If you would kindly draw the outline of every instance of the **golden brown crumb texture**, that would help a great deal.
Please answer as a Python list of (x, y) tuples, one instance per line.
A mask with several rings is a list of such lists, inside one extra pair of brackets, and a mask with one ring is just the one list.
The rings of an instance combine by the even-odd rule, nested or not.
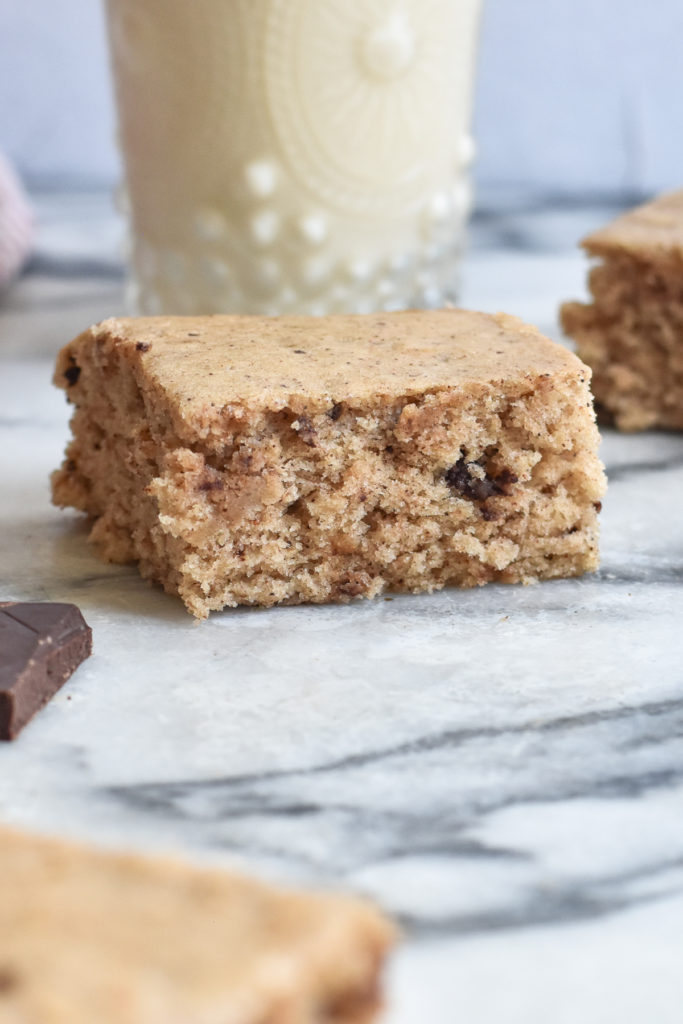
[(583, 241), (585, 250), (598, 261), (588, 276), (592, 300), (588, 305), (574, 302), (563, 305), (561, 315), (564, 331), (576, 340), (579, 356), (593, 368), (593, 392), (607, 419), (623, 430), (638, 430), (656, 427), (683, 429), (683, 191), (669, 194), (624, 215)]
[(597, 513), (604, 488), (587, 368), (575, 357), (515, 318), (445, 310), (326, 318), (207, 317), (110, 320), (88, 330), (61, 351), (55, 377), (75, 406), (67, 458), (53, 479), (54, 502), (86, 511), (93, 521), (91, 537), (107, 560), (138, 562), (142, 573), (180, 596), (196, 616), (234, 605), (340, 601), (392, 591), (429, 591), (448, 585), (466, 586), (577, 575), (597, 567)]

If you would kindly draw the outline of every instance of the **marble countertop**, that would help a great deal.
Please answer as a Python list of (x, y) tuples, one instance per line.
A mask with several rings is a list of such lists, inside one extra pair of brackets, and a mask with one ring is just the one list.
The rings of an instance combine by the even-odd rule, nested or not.
[[(63, 395), (50, 386), (51, 362), (58, 347), (83, 327), (122, 308), (119, 223), (101, 194), (39, 197), (40, 246), (28, 273), (0, 304), (0, 598), (78, 602), (94, 630), (95, 654), (15, 743), (0, 748), (0, 818), (38, 829), (142, 848), (182, 850), (191, 858), (237, 864), (275, 879), (345, 887), (370, 895), (403, 923), (407, 937), (390, 970), (387, 1024), (643, 1024), (681, 1024), (683, 996), (683, 436), (665, 433), (624, 436), (605, 431), (602, 452), (611, 479), (602, 519), (602, 567), (595, 576), (528, 587), (497, 587), (328, 607), (230, 611), (197, 626), (177, 602), (142, 582), (134, 569), (104, 566), (89, 549), (79, 517), (50, 507), (46, 477), (60, 460), (69, 416)], [(557, 338), (556, 309), (560, 299), (582, 295), (585, 266), (575, 240), (613, 214), (604, 206), (538, 208), (520, 203), (505, 210), (487, 209), (476, 218), (463, 278), (463, 305), (520, 314)]]

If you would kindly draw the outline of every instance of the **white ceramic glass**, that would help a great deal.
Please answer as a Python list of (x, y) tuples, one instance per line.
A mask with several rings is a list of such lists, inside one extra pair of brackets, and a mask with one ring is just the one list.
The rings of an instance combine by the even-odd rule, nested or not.
[(440, 305), (455, 298), (458, 262), (470, 197), (468, 166), (474, 153), (469, 127), (480, 0), (106, 0), (131, 227), (131, 265), (136, 307), (143, 313), (250, 312), (255, 313), (359, 311)]

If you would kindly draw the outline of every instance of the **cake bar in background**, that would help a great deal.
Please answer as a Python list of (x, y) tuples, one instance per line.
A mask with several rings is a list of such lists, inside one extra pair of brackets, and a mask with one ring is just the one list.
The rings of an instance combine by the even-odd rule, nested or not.
[(621, 430), (633, 431), (657, 427), (683, 429), (683, 191), (668, 194), (623, 215), (582, 242), (585, 251), (599, 261), (590, 272), (589, 281), (592, 303), (571, 302), (562, 306), (561, 317), (564, 331), (576, 340), (579, 357), (593, 368), (593, 391), (601, 412)]

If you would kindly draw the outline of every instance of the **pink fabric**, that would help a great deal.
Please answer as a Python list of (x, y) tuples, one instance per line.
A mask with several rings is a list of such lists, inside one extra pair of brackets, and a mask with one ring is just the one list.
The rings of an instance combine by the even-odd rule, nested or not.
[(16, 174), (4, 158), (0, 154), (0, 289), (6, 287), (18, 274), (26, 262), (31, 252), (34, 234), (34, 223), (33, 214), (26, 194)]

